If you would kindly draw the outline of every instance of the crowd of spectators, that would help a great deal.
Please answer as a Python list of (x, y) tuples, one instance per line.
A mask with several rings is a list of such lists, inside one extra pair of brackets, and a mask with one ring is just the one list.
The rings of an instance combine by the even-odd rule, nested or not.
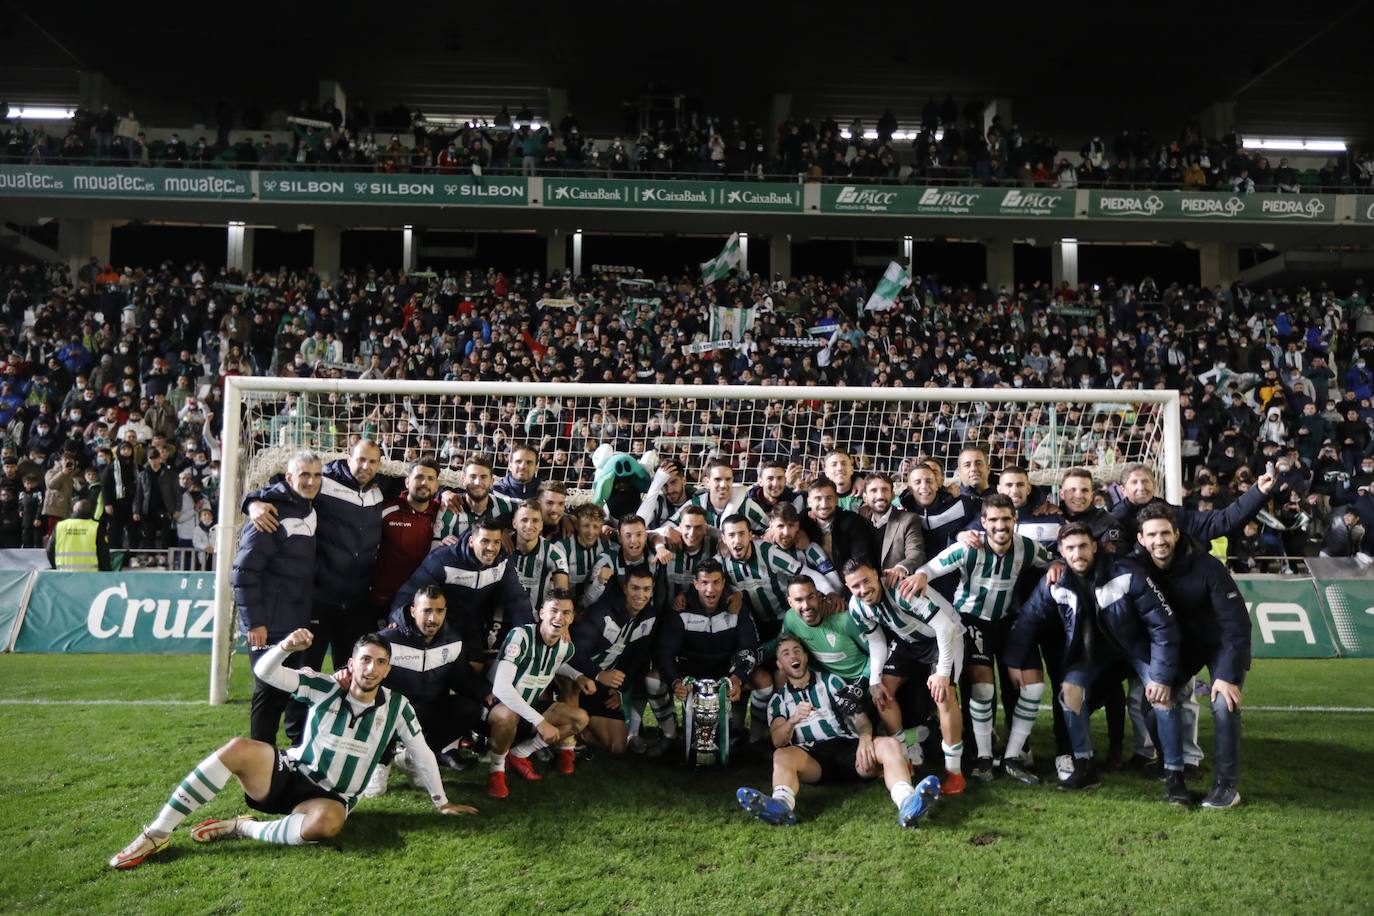
[[(1250, 557), (1367, 551), (1374, 531), (1374, 318), (1362, 282), (1340, 291), (1322, 284), (1298, 289), (1202, 288), (1145, 279), (1055, 290), (1037, 282), (1000, 290), (921, 277), (891, 312), (864, 312), (868, 277), (740, 277), (706, 286), (689, 273), (659, 279), (488, 271), (409, 276), (366, 268), (326, 281), (310, 270), (232, 274), (190, 264), (114, 270), (93, 261), (72, 277), (62, 265), (8, 267), (0, 323), (0, 352), (8, 354), (0, 380), (0, 546), (34, 546), (80, 495), (99, 496), (110, 516), (113, 547), (207, 546), (218, 484), (220, 385), (232, 374), (450, 380), (757, 384), (934, 387), (1177, 389), (1183, 393), (1183, 455), (1190, 507), (1225, 506), (1273, 462), (1282, 482), (1259, 524), (1226, 548), (1239, 568), (1250, 568)], [(1002, 410), (955, 402), (879, 411), (865, 418), (825, 411), (799, 420), (772, 406), (745, 426), (726, 404), (696, 404), (672, 420), (595, 416), (569, 429), (555, 404), (518, 404), (513, 398), (481, 413), (453, 400), (362, 402), (335, 415), (367, 427), (395, 461), (430, 452), (455, 471), (473, 450), (501, 455), (514, 440), (534, 440), (549, 471), (580, 487), (591, 482), (590, 451), (603, 440), (629, 452), (657, 434), (713, 437), (743, 471), (769, 456), (824, 449), (847, 425), (874, 423), (884, 446), (854, 455), (860, 470), (893, 456), (947, 455), (968, 440), (986, 444), (994, 468), (1032, 458)], [(1083, 426), (1083, 463), (1102, 465), (1128, 457), (1132, 423), (1100, 430), (1093, 417), (1060, 416), (1058, 423)], [(709, 314), (715, 305), (754, 307), (754, 327), (728, 346), (689, 355), (682, 347), (709, 339)]]
[(893, 183), (1075, 188), (1153, 188), (1288, 193), (1368, 189), (1374, 181), (1374, 152), (1333, 156), (1319, 169), (1302, 169), (1247, 148), (1235, 127), (1219, 138), (1206, 138), (1196, 122), (1187, 122), (1175, 137), (1157, 138), (1149, 131), (1123, 129), (1113, 136), (1092, 135), (1078, 150), (1062, 150), (1052, 136), (994, 118), (985, 130), (982, 102), (972, 101), (961, 110), (950, 97), (941, 105), (929, 99), (919, 125), (904, 131), (889, 108), (870, 127), (858, 118), (844, 127), (832, 117), (788, 119), (771, 136), (754, 121), (713, 117), (693, 107), (674, 120), (658, 117), (627, 136), (593, 138), (570, 112), (554, 124), (542, 122), (525, 107), (512, 114), (505, 106), (490, 120), (454, 125), (439, 124), (404, 106), (373, 115), (360, 105), (345, 113), (328, 101), (316, 107), (303, 100), (291, 114), (289, 144), (266, 132), (257, 140), (246, 134), (231, 142), (232, 111), (216, 132), (150, 142), (133, 113), (120, 118), (106, 105), (98, 112), (78, 112), (63, 138), (13, 121), (5, 129), (6, 161), (33, 164), (94, 162), (141, 166), (270, 168), (299, 167), (387, 172), (463, 174), (506, 173), (621, 177), (646, 173), (663, 176), (839, 180)]

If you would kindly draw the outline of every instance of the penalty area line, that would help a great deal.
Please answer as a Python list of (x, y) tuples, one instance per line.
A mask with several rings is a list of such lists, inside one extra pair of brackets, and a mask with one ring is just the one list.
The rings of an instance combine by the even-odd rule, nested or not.
[(32, 698), (0, 698), (0, 705), (71, 706), (194, 706), (207, 705), (205, 701), (154, 699), (91, 699), (87, 700)]

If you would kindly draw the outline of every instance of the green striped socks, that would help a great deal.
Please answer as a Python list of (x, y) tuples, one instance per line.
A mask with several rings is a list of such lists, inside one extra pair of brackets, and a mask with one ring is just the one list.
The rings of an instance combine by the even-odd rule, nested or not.
[(1041, 683), (1025, 683), (1021, 689), (1014, 710), (1003, 759), (1015, 759), (1021, 756), (1025, 743), (1033, 728), (1039, 712), (1040, 701), (1045, 691), (1045, 684)]
[(174, 790), (154, 821), (148, 828), (149, 833), (162, 836), (168, 835), (188, 817), (215, 797), (229, 781), (231, 775), (216, 753), (206, 758), (186, 776)]

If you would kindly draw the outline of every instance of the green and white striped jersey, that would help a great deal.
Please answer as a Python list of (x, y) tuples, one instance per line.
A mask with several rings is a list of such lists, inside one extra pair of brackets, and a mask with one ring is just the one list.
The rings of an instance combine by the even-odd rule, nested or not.
[(515, 666), (513, 686), (523, 702), (533, 705), (549, 686), (558, 670), (573, 657), (574, 649), (571, 639), (562, 639), (553, 646), (546, 645), (538, 634), (538, 624), (527, 624), (513, 629), (508, 633), (502, 647), (499, 659)]
[(590, 578), (595, 564), (602, 552), (610, 542), (599, 538), (590, 548), (583, 546), (574, 533), (557, 542), (561, 549), (572, 589), (577, 590)]
[(787, 582), (803, 570), (804, 565), (785, 551), (767, 542), (757, 540), (753, 542), (750, 558), (741, 561), (729, 556), (721, 557), (727, 579), (741, 592), (755, 619), (760, 624), (780, 620), (787, 611)]
[(851, 596), (848, 606), (848, 614), (860, 631), (865, 635), (881, 630), (906, 642), (916, 644), (926, 643), (937, 639), (937, 630), (932, 624), (941, 609), (927, 597), (919, 596), (913, 601), (909, 601), (895, 592), (884, 588), (882, 598), (876, 606), (866, 604), (856, 596)]
[(696, 567), (702, 560), (716, 557), (719, 549), (719, 538), (715, 535), (707, 533), (700, 548), (694, 552), (688, 552), (684, 549), (672, 553), (672, 560), (662, 566), (670, 594), (675, 594), (688, 588), (695, 574)]
[[(660, 493), (655, 498), (647, 514), (646, 524), (652, 530), (660, 527), (675, 518), (677, 512), (686, 502), (676, 505), (671, 504), (666, 496)], [(641, 518), (645, 515), (643, 506), (641, 506)]]
[(1046, 569), (1054, 558), (1043, 546), (1023, 535), (1013, 535), (1011, 547), (1006, 554), (999, 556), (985, 545), (975, 550), (955, 542), (917, 570), (932, 580), (958, 570), (961, 579), (953, 601), (954, 609), (965, 619), (985, 623), (995, 622), (1016, 613), (1015, 592), (1022, 573), (1029, 567)]
[(732, 499), (724, 509), (716, 509), (711, 502), (709, 492), (704, 490), (688, 500), (673, 514), (671, 521), (675, 524), (681, 520), (681, 510), (688, 505), (700, 506), (706, 513), (707, 524), (718, 531), (721, 530), (723, 520), (736, 513), (744, 515), (748, 521), (751, 529), (761, 532), (767, 529), (770, 520), (766, 511), (744, 491)]
[(474, 512), (464, 506), (457, 511), (443, 510), (436, 516), (434, 527), (434, 541), (440, 541), (451, 535), (458, 535), (472, 527), (478, 521), (511, 516), (518, 501), (492, 491), (488, 497), (486, 511), (479, 513)]
[(327, 677), (310, 673), (301, 673), (293, 698), (309, 704), (302, 743), (285, 751), (295, 761), (300, 772), (318, 786), (342, 796), (350, 810), (355, 805), (382, 753), (397, 732), (413, 738), (422, 736), (419, 721), (409, 701), (397, 691), (379, 688), (374, 703), (360, 712), (355, 708), (346, 690)]
[[(614, 542), (607, 540), (593, 565), (593, 570), (583, 594), (583, 603), (589, 603), (598, 599), (611, 582), (623, 584), (630, 564), (647, 566), (651, 574), (656, 575), (659, 565), (656, 553), (647, 545), (637, 564), (627, 563), (620, 546)], [(600, 570), (609, 567), (612, 571), (612, 579), (604, 583), (599, 580)]]
[(793, 728), (791, 744), (806, 747), (831, 739), (853, 739), (858, 737), (838, 708), (838, 698), (846, 688), (845, 682), (834, 674), (811, 672), (809, 685), (800, 689), (788, 683), (781, 687), (769, 702), (768, 717), (770, 723), (779, 718), (789, 719), (802, 702), (809, 702), (813, 707), (812, 714)]
[(520, 552), (518, 544), (510, 559), (515, 565), (517, 578), (530, 596), (532, 609), (537, 609), (543, 602), (545, 594), (555, 573), (568, 573), (568, 566), (563, 544), (540, 537), (529, 554)]

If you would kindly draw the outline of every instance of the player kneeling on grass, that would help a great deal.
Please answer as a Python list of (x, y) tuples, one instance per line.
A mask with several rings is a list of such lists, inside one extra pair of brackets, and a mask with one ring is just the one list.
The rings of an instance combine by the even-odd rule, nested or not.
[(802, 782), (811, 783), (873, 779), (880, 771), (899, 812), (899, 822), (905, 827), (915, 827), (941, 792), (938, 779), (932, 775), (913, 787), (902, 747), (895, 738), (874, 736), (871, 722), (863, 710), (862, 688), (846, 683), (834, 674), (819, 675), (810, 671), (807, 650), (797, 638), (785, 634), (777, 642), (777, 661), (785, 683), (771, 699), (768, 712), (773, 745), (773, 791), (771, 797), (747, 786), (737, 790), (736, 797), (742, 808), (765, 822), (777, 825), (796, 825), (795, 798)]
[(403, 695), (380, 686), (390, 670), (391, 643), (380, 634), (367, 634), (357, 641), (347, 665), (352, 677), (347, 688), (308, 670), (299, 671), (282, 667), (288, 655), (306, 650), (314, 639), (309, 629), (296, 630), (256, 662), (255, 676), (308, 706), (303, 743), (281, 752), (268, 743), (237, 737), (200, 762), (177, 786), (153, 822), (109, 861), (111, 867), (129, 870), (168, 846), (172, 830), (226, 787), (231, 776), (238, 778), (248, 805), (263, 813), (287, 815), (281, 819), (260, 822), (252, 815), (202, 821), (190, 833), (198, 843), (241, 837), (284, 845), (301, 845), (337, 836), (368, 781), (373, 768), (393, 736), (399, 736), (436, 808), (443, 814), (473, 814), (477, 809), (448, 802), (434, 755), (428, 747), (413, 708)]
[(570, 591), (553, 588), (539, 608), (538, 623), (515, 627), (507, 634), (494, 669), (488, 716), (490, 734), (487, 794), (504, 799), (508, 794), (505, 772), (508, 765), (526, 780), (541, 780), (529, 758), (538, 749), (558, 745), (557, 766), (560, 773), (572, 774), (574, 766), (575, 737), (587, 727), (589, 718), (585, 711), (561, 702), (549, 702), (549, 687), (556, 674), (575, 679), (583, 694), (595, 693), (596, 683), (571, 666), (575, 648), (567, 630), (575, 611)]
[(1059, 786), (1067, 791), (1100, 786), (1093, 764), (1089, 719), (1095, 697), (1132, 672), (1145, 684), (1145, 697), (1151, 703), (1168, 776), (1166, 799), (1173, 804), (1188, 805), (1189, 797), (1183, 782), (1182, 739), (1176, 711), (1172, 707), (1172, 685), (1178, 681), (1180, 634), (1178, 623), (1168, 601), (1143, 567), (1099, 550), (1091, 528), (1081, 522), (1072, 522), (1059, 528), (1058, 543), (1069, 570), (1056, 584), (1043, 579), (1018, 613), (1007, 640), (1006, 653), (1015, 678), (1026, 670), (1014, 667), (1037, 654), (1036, 643), (1044, 632), (1062, 633), (1064, 674), (1060, 690), (1066, 726), (1073, 746), (1074, 770)]
[[(904, 754), (911, 750), (920, 751), (912, 729), (902, 730), (902, 711), (896, 699), (897, 692), (910, 678), (925, 682), (930, 698), (938, 710), (946, 772), (942, 794), (960, 794), (966, 789), (962, 768), (962, 717), (956, 686), (961, 674), (964, 648), (959, 625), (952, 611), (921, 595), (908, 599), (884, 587), (876, 567), (866, 560), (852, 559), (844, 567), (845, 584), (852, 594), (848, 615), (867, 641), (869, 653), (869, 683), (875, 706), (884, 725), (902, 746)], [(915, 720), (925, 719), (926, 706), (922, 703)]]

